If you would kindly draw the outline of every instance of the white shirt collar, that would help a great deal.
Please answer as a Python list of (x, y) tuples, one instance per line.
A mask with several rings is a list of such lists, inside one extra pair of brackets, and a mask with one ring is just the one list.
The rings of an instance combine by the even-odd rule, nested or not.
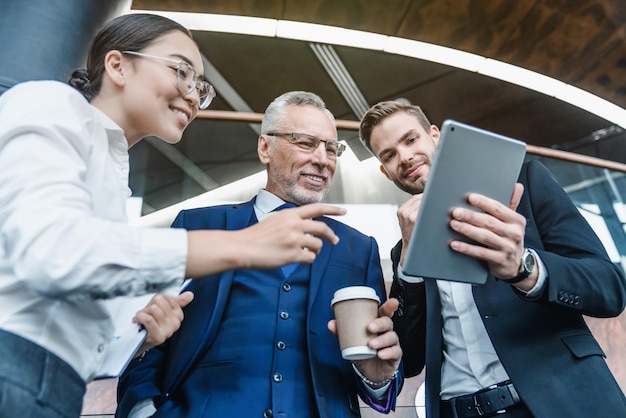
[(98, 119), (98, 120), (104, 128), (107, 134), (107, 136), (110, 140), (112, 139), (118, 142), (121, 140), (123, 140), (125, 150), (128, 150), (128, 142), (121, 127), (107, 115), (95, 106), (90, 105), (94, 112), (94, 117)]
[(270, 192), (264, 189), (260, 189), (258, 193), (256, 198), (255, 205), (256, 209), (263, 213), (267, 215), (286, 202), (277, 196)]

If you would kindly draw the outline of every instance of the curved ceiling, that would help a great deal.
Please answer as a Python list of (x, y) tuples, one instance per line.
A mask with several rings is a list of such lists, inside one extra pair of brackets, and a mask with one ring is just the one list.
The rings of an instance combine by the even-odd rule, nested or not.
[[(626, 163), (623, 129), (600, 117), (559, 100), (525, 88), (476, 73), (431, 62), (383, 52), (347, 47), (323, 45), (287, 39), (198, 31), (193, 33), (206, 60), (204, 73), (219, 93), (211, 109), (262, 113), (273, 98), (288, 90), (308, 90), (318, 93), (338, 119), (358, 120), (364, 109), (378, 101), (403, 98), (422, 106), (433, 123), (441, 124), (444, 119), (451, 118), (520, 139), (534, 145), (563, 149)], [(197, 1), (134, 0), (132, 9), (240, 15), (306, 22), (349, 28), (447, 46), (523, 67), (571, 84), (623, 107), (626, 103), (626, 8), (621, 0), (592, 0), (581, 2), (562, 0), (531, 1), (467, 0), (241, 0)], [(142, 170), (131, 179), (154, 210), (230, 182), (260, 170), (256, 155), (256, 132), (254, 124), (198, 120), (189, 127), (184, 140), (172, 150), (150, 141), (132, 152)], [(353, 131), (339, 132), (361, 159), (367, 156)], [(150, 194), (159, 198), (149, 203)]]

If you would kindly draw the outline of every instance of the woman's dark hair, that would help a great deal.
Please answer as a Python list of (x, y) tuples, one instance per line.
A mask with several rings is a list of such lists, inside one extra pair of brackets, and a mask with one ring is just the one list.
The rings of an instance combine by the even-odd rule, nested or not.
[(90, 101), (98, 94), (101, 88), (104, 71), (104, 59), (107, 53), (112, 50), (127, 51), (140, 51), (144, 49), (160, 36), (172, 31), (178, 30), (192, 38), (191, 33), (183, 26), (167, 18), (157, 15), (140, 13), (123, 15), (109, 21), (99, 30), (92, 42), (87, 59), (87, 68), (74, 69), (67, 83), (77, 89)]

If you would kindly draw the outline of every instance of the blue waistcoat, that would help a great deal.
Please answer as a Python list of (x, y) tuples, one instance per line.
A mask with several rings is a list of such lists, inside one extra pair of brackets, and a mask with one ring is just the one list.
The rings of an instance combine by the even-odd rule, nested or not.
[[(270, 416), (284, 418), (294, 417), (305, 418), (318, 416), (309, 366), (306, 338), (306, 312), (310, 265), (300, 265), (287, 279), (280, 269), (263, 271), (257, 270), (240, 270), (235, 275), (228, 302), (217, 337), (192, 370), (180, 393), (203, 392), (203, 417), (231, 416), (236, 417), (259, 417)], [(187, 397), (190, 402), (195, 397)], [(240, 335), (247, 335), (243, 340)]]

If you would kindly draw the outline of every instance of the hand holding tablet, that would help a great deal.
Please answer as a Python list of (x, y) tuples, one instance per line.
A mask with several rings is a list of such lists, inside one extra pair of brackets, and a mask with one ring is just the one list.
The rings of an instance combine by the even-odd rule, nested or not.
[(474, 210), (479, 210), (467, 203), (467, 194), (478, 193), (508, 205), (516, 181), (526, 152), (526, 144), (520, 141), (451, 120), (446, 120), (442, 125), (439, 143), (425, 189), (403, 268), (404, 273), (413, 276), (480, 284), (485, 284), (488, 271), (486, 266), (480, 261), (452, 250), (448, 244), (453, 240), (470, 241), (449, 228), (451, 208), (462, 207)]

